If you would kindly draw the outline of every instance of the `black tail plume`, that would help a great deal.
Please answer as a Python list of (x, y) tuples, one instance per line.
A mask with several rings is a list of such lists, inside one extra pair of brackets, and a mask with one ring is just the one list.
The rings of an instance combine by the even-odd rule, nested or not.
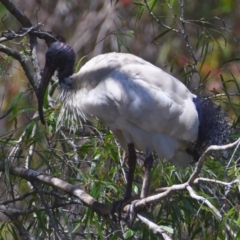
[(194, 150), (201, 154), (208, 146), (213, 145), (223, 145), (229, 142), (230, 131), (230, 127), (227, 121), (227, 115), (225, 111), (220, 107), (216, 105), (212, 102), (210, 100), (199, 97), (192, 99), (195, 105), (198, 113), (199, 119), (199, 128), (198, 137), (197, 141), (194, 146)]

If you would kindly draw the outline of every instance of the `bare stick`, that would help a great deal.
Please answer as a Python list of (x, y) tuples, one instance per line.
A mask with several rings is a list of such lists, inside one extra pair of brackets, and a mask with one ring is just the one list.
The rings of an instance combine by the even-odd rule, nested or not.
[(193, 48), (189, 40), (189, 38), (186, 28), (186, 26), (184, 18), (184, 0), (182, 0), (180, 4), (181, 8), (181, 15), (180, 20), (182, 24), (182, 28), (183, 28), (181, 32), (184, 37), (186, 43), (186, 47), (187, 47), (191, 55), (193, 60), (194, 60), (194, 71), (195, 69), (195, 68), (198, 62), (198, 60), (193, 50)]
[(149, 13), (154, 20), (159, 24), (163, 26), (163, 27), (168, 29), (174, 32), (179, 33), (180, 33), (180, 31), (169, 26), (165, 24), (157, 18), (151, 10), (147, 2), (147, 0), (144, 0), (144, 2), (149, 12)]
[(20, 54), (19, 52), (12, 50), (12, 49), (5, 46), (1, 44), (0, 45), (0, 52), (2, 52), (14, 58), (19, 61), (27, 76), (29, 80), (29, 81), (33, 88), (36, 93), (37, 93), (37, 85), (35, 81), (34, 75), (32, 73), (31, 67), (30, 69), (31, 64), (30, 60), (23, 54)]
[(171, 239), (162, 228), (142, 215), (143, 214), (138, 213), (137, 216), (138, 219), (140, 220), (150, 228), (148, 229), (151, 229), (155, 235), (161, 238), (159, 239), (166, 240), (171, 240)]
[[(91, 208), (95, 211), (102, 215), (106, 215), (111, 213), (112, 205), (113, 204), (105, 204), (101, 203), (95, 199), (78, 187), (68, 183), (58, 178), (33, 170), (27, 169), (20, 167), (15, 167), (9, 166), (9, 170), (10, 174), (14, 174), (12, 175), (18, 176), (29, 181), (33, 181), (40, 182), (47, 185), (58, 188), (59, 189), (77, 198), (83, 202), (86, 205)], [(0, 171), (5, 171), (5, 163), (2, 161), (0, 161)]]

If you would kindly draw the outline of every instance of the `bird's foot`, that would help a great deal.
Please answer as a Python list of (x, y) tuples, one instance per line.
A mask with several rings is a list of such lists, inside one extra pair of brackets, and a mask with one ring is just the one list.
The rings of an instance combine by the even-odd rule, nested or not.
[(136, 203), (140, 200), (135, 200), (133, 201), (132, 201), (129, 210), (128, 208), (128, 213), (127, 213), (129, 217), (130, 225), (131, 226), (132, 226), (136, 216), (136, 212), (135, 207)]
[[(112, 219), (116, 222), (120, 222), (122, 218), (122, 209), (128, 204), (130, 204), (130, 207), (129, 207), (127, 212), (124, 218), (124, 219), (129, 217), (129, 222), (131, 227), (133, 223), (136, 216), (136, 212), (135, 207), (136, 203), (140, 200), (134, 200), (131, 202), (129, 202), (129, 200), (122, 199), (113, 203), (113, 206), (111, 212), (112, 215)], [(116, 218), (115, 213), (117, 213), (118, 217), (118, 219)]]
[[(129, 199), (121, 199), (119, 200), (114, 202), (113, 205), (111, 212), (112, 217), (113, 221), (118, 222), (122, 221), (121, 220), (121, 215), (123, 207), (125, 206), (128, 200)], [(118, 221), (116, 218), (115, 213), (119, 214), (118, 215)]]

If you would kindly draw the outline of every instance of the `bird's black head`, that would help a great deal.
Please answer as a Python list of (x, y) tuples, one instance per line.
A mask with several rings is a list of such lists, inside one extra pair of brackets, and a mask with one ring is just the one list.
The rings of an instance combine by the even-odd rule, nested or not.
[(43, 113), (43, 101), (46, 89), (51, 78), (55, 71), (58, 70), (58, 76), (60, 85), (65, 79), (67, 79), (72, 75), (74, 71), (75, 58), (75, 54), (72, 48), (68, 45), (64, 43), (60, 42), (55, 42), (50, 45), (48, 50), (46, 53), (46, 59), (45, 66), (43, 72), (41, 81), (38, 90), (38, 104), (39, 116), (42, 123), (43, 124), (45, 123)]

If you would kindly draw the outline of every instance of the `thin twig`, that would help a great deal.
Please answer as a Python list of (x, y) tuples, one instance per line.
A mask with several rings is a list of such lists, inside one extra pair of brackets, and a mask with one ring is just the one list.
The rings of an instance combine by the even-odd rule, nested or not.
[(184, 37), (186, 43), (186, 47), (187, 47), (191, 55), (193, 60), (194, 60), (194, 71), (197, 65), (198, 61), (198, 60), (193, 50), (193, 48), (189, 40), (189, 37), (187, 31), (185, 22), (184, 17), (184, 0), (182, 0), (180, 4), (181, 8), (181, 15), (180, 20), (182, 24), (182, 28), (183, 28), (181, 32)]
[(219, 151), (224, 150), (235, 147), (239, 143), (240, 139), (239, 137), (239, 139), (232, 143), (225, 145), (219, 146), (213, 145), (207, 148), (200, 158), (198, 162), (194, 171), (190, 177), (188, 181), (188, 184), (191, 185), (193, 184), (195, 180), (198, 176), (202, 168), (204, 161), (206, 157), (209, 153), (209, 152), (214, 151)]
[[(97, 212), (102, 215), (106, 215), (111, 213), (112, 205), (113, 204), (107, 204), (101, 203), (88, 194), (80, 188), (60, 179), (34, 170), (26, 169), (21, 167), (17, 167), (9, 166), (9, 170), (10, 174), (12, 174), (16, 176), (18, 176), (29, 181), (41, 182), (42, 183), (59, 189), (69, 194), (70, 195), (75, 197), (82, 201), (82, 202), (93, 210)], [(0, 171), (5, 171), (5, 165), (4, 161), (0, 161)]]
[(138, 212), (137, 217), (138, 219), (142, 221), (142, 222), (148, 226), (148, 228), (152, 230), (154, 234), (160, 238), (160, 239), (165, 240), (171, 240), (171, 239), (162, 228), (158, 225), (151, 221), (147, 218), (141, 214), (139, 213)]
[[(200, 201), (205, 204), (213, 211), (215, 215), (218, 219), (220, 222), (223, 218), (223, 216), (222, 215), (210, 201), (202, 196), (197, 195), (195, 191), (193, 190), (191, 186), (187, 186), (187, 189), (191, 197), (199, 201)], [(236, 234), (226, 222), (225, 224), (226, 228), (230, 235), (235, 238), (236, 236)]]
[(22, 222), (23, 221), (18, 220), (17, 215), (18, 210), (13, 209), (5, 206), (0, 206), (0, 212), (4, 213), (7, 216), (11, 219), (11, 221), (14, 225), (18, 231), (20, 236), (19, 235), (20, 239), (25, 240), (36, 240), (36, 238), (30, 234), (24, 226)]
[(41, 26), (42, 26), (42, 23), (38, 23), (38, 24), (29, 28), (21, 28), (19, 31), (15, 32), (9, 29), (8, 30), (8, 31), (2, 33), (2, 37), (0, 39), (0, 43), (3, 42), (11, 40), (15, 38), (22, 38), (32, 32), (37, 29)]
[(238, 150), (240, 143), (240, 142), (239, 140), (234, 150), (234, 152), (233, 152), (231, 157), (226, 167), (226, 169), (228, 169), (231, 163), (233, 158), (235, 155), (237, 150)]
[(13, 50), (13, 49), (7, 47), (1, 44), (0, 45), (0, 52), (2, 52), (14, 58), (19, 61), (28, 78), (29, 81), (35, 92), (36, 94), (37, 92), (37, 83), (36, 83), (34, 75), (33, 76), (31, 68), (30, 66), (32, 65), (30, 60), (25, 55)]
[(21, 145), (25, 136), (27, 132), (27, 130), (25, 130), (20, 136), (18, 140), (19, 141), (16, 141), (14, 146), (8, 156), (9, 163), (10, 162), (12, 163), (15, 162), (15, 158), (17, 157), (17, 154), (20, 150)]
[(151, 11), (150, 7), (147, 2), (147, 0), (144, 0), (144, 2), (149, 12), (149, 13), (154, 20), (159, 24), (165, 28), (166, 28), (176, 33), (180, 33), (180, 31), (169, 26), (165, 24), (155, 16), (155, 14)]
[(46, 202), (44, 197), (41, 191), (38, 187), (34, 181), (32, 181), (31, 184), (34, 188), (40, 197), (41, 200), (43, 205), (44, 205), (46, 212), (49, 218), (49, 222), (50, 221), (52, 226), (53, 226), (55, 237), (55, 238), (60, 240), (63, 239), (63, 235), (60, 230), (57, 223), (56, 222), (52, 214), (52, 212), (51, 212), (47, 202)]

